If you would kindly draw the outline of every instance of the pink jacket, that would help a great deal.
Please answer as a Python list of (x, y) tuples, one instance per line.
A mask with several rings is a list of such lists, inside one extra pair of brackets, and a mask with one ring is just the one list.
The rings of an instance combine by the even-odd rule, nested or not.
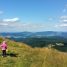
[(0, 46), (2, 50), (6, 50), (7, 49), (7, 45), (5, 41), (3, 41), (3, 42)]

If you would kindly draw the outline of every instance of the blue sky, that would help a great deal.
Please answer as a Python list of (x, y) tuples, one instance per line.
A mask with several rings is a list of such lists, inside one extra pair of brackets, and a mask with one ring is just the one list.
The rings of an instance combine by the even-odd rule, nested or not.
[(0, 32), (17, 32), (28, 31), (32, 32), (41, 31), (67, 31), (67, 0), (0, 0)]

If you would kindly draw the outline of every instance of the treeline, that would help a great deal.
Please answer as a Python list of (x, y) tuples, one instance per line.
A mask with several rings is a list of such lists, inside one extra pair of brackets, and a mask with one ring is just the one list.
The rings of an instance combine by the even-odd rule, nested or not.
[(56, 36), (50, 36), (48, 37), (44, 37), (36, 38), (38, 37), (25, 38), (9, 38), (12, 40), (20, 42), (23, 42), (33, 47), (44, 47), (50, 45), (48, 44), (56, 45), (56, 43), (63, 43), (65, 46), (67, 43), (67, 39), (62, 37)]

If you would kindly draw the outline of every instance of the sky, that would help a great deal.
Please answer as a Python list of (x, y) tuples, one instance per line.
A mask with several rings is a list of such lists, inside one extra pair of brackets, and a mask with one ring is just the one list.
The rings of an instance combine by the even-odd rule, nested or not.
[(67, 0), (0, 0), (0, 32), (24, 32), (22, 31), (33, 32), (48, 31), (62, 31), (67, 32)]

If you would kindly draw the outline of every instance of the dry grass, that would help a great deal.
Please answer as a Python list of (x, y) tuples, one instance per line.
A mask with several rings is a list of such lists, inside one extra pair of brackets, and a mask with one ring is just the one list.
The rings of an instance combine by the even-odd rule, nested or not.
[[(65, 52), (61, 52), (55, 49), (51, 48), (43, 47), (45, 48), (33, 48), (29, 46), (25, 45), (27, 44), (12, 41), (8, 40), (7, 39), (8, 49), (7, 53), (8, 53), (7, 57), (4, 57), (4, 58), (1, 56), (0, 57), (0, 67), (67, 67), (67, 53)], [(0, 54), (1, 54), (1, 50), (0, 49)]]

